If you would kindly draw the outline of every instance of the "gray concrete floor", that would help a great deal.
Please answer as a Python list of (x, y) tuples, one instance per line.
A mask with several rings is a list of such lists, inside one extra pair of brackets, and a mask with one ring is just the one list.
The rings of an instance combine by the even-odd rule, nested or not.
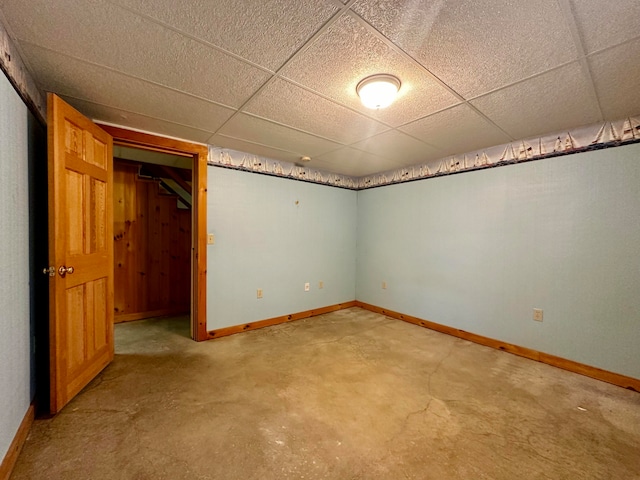
[(164, 319), (123, 324), (116, 327), (117, 354), (113, 363), (54, 419), (36, 421), (11, 479), (437, 479), (640, 479), (640, 394), (359, 309), (352, 309), (198, 344), (188, 339), (188, 322)]

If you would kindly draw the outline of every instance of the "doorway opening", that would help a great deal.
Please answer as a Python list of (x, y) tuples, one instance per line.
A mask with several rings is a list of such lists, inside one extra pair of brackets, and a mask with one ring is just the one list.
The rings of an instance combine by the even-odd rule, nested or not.
[(192, 172), (192, 160), (186, 157), (116, 145), (113, 149), (114, 162), (113, 168), (114, 304), (114, 324), (150, 318), (173, 316), (177, 317), (190, 315), (191, 278)]
[[(158, 244), (148, 246), (155, 252), (151, 260), (154, 271), (159, 271), (159, 265), (152, 262), (165, 263), (164, 275), (152, 280), (157, 288), (172, 295), (175, 289), (189, 292), (189, 306), (184, 305), (184, 296), (176, 295), (170, 307), (155, 308), (159, 303), (143, 305), (139, 303), (137, 308), (126, 307), (129, 311), (114, 312), (123, 320), (132, 320), (137, 315), (141, 318), (179, 313), (180, 308), (190, 313), (190, 337), (197, 341), (207, 340), (206, 319), (206, 195), (208, 150), (206, 146), (129, 130), (109, 125), (98, 124), (113, 137), (114, 158), (125, 157), (114, 161), (114, 166), (119, 165), (119, 170), (114, 170), (114, 177), (132, 175), (137, 171), (152, 179), (156, 177), (162, 179), (159, 185), (155, 183), (147, 188), (147, 200), (151, 194), (149, 190), (157, 187), (159, 194), (172, 196), (168, 203), (175, 201), (179, 210), (189, 210), (189, 214), (181, 215), (191, 220), (188, 227), (183, 223), (186, 219), (176, 221), (185, 230), (190, 229), (189, 242), (190, 253), (186, 259), (163, 258), (163, 249), (166, 256), (165, 238), (161, 238)], [(154, 211), (151, 215), (159, 217), (152, 222), (162, 237), (162, 232), (172, 238), (170, 242), (180, 242), (180, 235), (173, 235), (161, 219), (168, 214)], [(164, 166), (161, 161), (139, 162), (140, 158), (164, 158)], [(125, 284), (137, 276), (145, 276), (136, 271), (124, 280)], [(122, 242), (122, 255), (126, 255), (131, 247)], [(147, 300), (158, 299), (157, 291), (150, 296), (147, 290)], [(118, 258), (114, 254), (114, 268), (118, 268)], [(118, 242), (118, 231), (114, 230), (114, 242)], [(179, 272), (178, 277), (171, 278), (171, 272)], [(189, 275), (185, 276), (186, 270), (180, 270), (181, 266), (188, 269)], [(186, 162), (190, 163), (190, 180), (188, 170)], [(126, 303), (122, 303), (119, 308), (125, 310)]]

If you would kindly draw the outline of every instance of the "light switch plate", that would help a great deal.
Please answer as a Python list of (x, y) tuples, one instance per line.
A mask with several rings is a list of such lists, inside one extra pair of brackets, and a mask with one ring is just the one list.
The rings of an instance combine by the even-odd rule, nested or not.
[(209, 245), (213, 245), (215, 242), (215, 237), (213, 233), (209, 233), (207, 237), (207, 242)]

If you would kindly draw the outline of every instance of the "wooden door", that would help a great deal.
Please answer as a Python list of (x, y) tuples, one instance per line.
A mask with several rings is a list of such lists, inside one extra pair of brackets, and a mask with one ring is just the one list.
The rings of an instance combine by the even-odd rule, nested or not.
[(50, 355), (50, 412), (57, 413), (112, 360), (114, 355), (113, 318), (112, 159), (112, 137), (55, 95), (49, 93), (48, 104), (49, 193)]

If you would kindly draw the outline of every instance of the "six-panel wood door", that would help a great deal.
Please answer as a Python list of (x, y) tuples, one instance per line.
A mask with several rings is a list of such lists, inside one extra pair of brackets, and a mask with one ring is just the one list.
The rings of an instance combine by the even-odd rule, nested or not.
[(112, 137), (55, 95), (49, 93), (48, 102), (49, 193), (49, 239), (50, 289), (50, 412), (57, 413), (113, 359), (114, 351), (113, 324), (113, 243), (112, 178), (113, 172)]

